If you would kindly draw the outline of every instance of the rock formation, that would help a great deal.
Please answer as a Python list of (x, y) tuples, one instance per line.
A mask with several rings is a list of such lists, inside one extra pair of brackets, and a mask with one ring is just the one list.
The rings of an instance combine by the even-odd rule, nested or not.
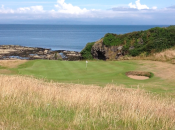
[(80, 60), (81, 58), (81, 54), (78, 52), (71, 51), (57, 50), (53, 51), (50, 49), (41, 48), (35, 47), (29, 47), (14, 45), (0, 45), (0, 59), (25, 59), (29, 60), (40, 59), (57, 60)]
[(103, 44), (103, 39), (102, 39), (98, 41), (92, 46), (91, 53), (93, 56), (94, 57), (92, 58), (105, 60), (110, 59), (108, 60), (114, 59), (118, 59), (119, 57), (124, 55), (124, 52), (122, 50), (123, 46), (114, 46), (108, 47)]

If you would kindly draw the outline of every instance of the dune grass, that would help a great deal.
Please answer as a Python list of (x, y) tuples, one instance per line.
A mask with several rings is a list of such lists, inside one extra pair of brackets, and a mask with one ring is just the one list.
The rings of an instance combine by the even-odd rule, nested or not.
[(0, 75), (0, 129), (16, 129), (20, 130), (27, 129), (43, 129), (47, 130), (56, 129), (61, 130), (65, 129), (74, 130), (100, 130), (104, 129), (108, 130), (125, 129), (136, 130), (175, 129), (175, 102), (170, 98), (160, 98), (157, 96), (147, 93), (140, 89), (123, 88), (123, 87), (112, 85), (108, 85), (103, 88), (101, 87), (90, 85), (89, 86), (72, 84), (63, 84), (52, 82), (44, 82), (40, 80), (33, 78), (17, 76), (10, 76)]

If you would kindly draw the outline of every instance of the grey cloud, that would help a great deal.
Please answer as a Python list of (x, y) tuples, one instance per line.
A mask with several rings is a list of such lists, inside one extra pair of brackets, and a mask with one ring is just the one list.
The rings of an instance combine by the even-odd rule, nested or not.
[(175, 5), (171, 6), (166, 8), (175, 9)]
[(115, 7), (110, 10), (117, 11), (138, 11), (138, 9), (125, 7)]

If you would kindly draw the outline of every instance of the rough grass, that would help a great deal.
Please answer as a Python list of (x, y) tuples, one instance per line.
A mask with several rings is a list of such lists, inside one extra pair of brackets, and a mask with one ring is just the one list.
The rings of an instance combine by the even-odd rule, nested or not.
[(152, 55), (146, 56), (144, 53), (139, 56), (134, 57), (130, 57), (126, 56), (120, 58), (120, 60), (150, 60), (157, 61), (168, 62), (174, 64), (175, 64), (175, 48), (170, 48), (172, 49), (168, 49), (161, 52), (150, 54)]
[(108, 85), (103, 88), (96, 86), (88, 85), (90, 86), (71, 84), (63, 84), (48, 82), (47, 83), (33, 78), (17, 76), (8, 76), (0, 75), (0, 129), (16, 129), (20, 130), (27, 129), (59, 129), (76, 130), (81, 129), (88, 130), (100, 130), (104, 129), (109, 130), (115, 129), (146, 130), (154, 130), (156, 129), (160, 130), (175, 129), (175, 101), (170, 98), (163, 99), (158, 96), (153, 95), (139, 89), (131, 89), (123, 88), (119, 86), (112, 85)]
[(4, 67), (13, 68), (17, 67), (18, 66), (27, 62), (27, 60), (0, 60), (0, 66)]

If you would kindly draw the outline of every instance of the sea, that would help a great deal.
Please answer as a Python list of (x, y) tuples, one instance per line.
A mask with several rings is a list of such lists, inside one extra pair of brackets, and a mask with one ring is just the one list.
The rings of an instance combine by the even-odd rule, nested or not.
[(80, 52), (86, 45), (89, 42), (94, 42), (102, 38), (107, 33), (123, 34), (131, 32), (136, 31), (146, 30), (155, 27), (166, 27), (169, 25), (39, 25), (29, 24), (31, 25), (23, 24), (0, 24), (0, 45), (18, 45), (32, 47), (36, 47), (47, 48), (53, 50), (63, 50), (76, 51)]

